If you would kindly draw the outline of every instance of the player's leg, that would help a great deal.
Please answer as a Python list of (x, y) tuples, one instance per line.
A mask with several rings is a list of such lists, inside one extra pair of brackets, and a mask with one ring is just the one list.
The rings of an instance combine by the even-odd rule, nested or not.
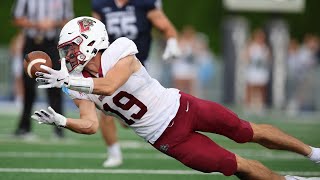
[(228, 109), (217, 103), (212, 102), (199, 99), (191, 96), (189, 97), (190, 101), (190, 110), (197, 114), (197, 119), (194, 123), (194, 130), (207, 132), (211, 132), (223, 135), (239, 143), (251, 142), (255, 142), (260, 144), (268, 148), (273, 149), (286, 150), (298, 153), (302, 155), (307, 156), (313, 161), (320, 163), (320, 148), (312, 148), (307, 145), (299, 140), (283, 132), (277, 128), (271, 125), (259, 125), (255, 124), (242, 120), (234, 113)]
[(257, 124), (251, 123), (251, 126), (253, 130), (253, 137), (252, 141), (270, 149), (286, 150), (300, 154), (304, 156), (308, 156), (311, 160), (317, 163), (320, 163), (320, 148), (315, 148), (311, 147), (299, 140), (285, 133), (279, 129), (271, 125), (265, 124)]
[(112, 116), (108, 116), (101, 112), (100, 115), (100, 126), (102, 135), (106, 145), (107, 145), (108, 151), (108, 158), (104, 161), (103, 166), (106, 167), (114, 167), (118, 166), (122, 164), (122, 155), (119, 143), (118, 142), (117, 131), (116, 126), (114, 120)]
[[(24, 137), (30, 135), (31, 129), (31, 120), (30, 118), (31, 114), (31, 110), (32, 110), (36, 95), (36, 84), (35, 80), (31, 78), (23, 72), (23, 77), (24, 93), (25, 97), (23, 102), (23, 106), (22, 113), (20, 117), (20, 119), (15, 135)], [(28, 38), (27, 39), (24, 48), (23, 53), (24, 55), (36, 49), (32, 39)]]
[[(51, 57), (52, 61), (52, 65), (53, 69), (61, 69), (61, 66), (59, 61), (57, 60), (61, 57), (59, 57), (59, 53), (56, 47), (56, 42), (53, 40), (46, 40), (40, 45), (41, 47), (40, 51), (41, 50), (45, 52)], [(65, 113), (63, 111), (63, 104), (62, 99), (63, 95), (61, 90), (56, 88), (50, 88), (52, 89), (47, 89), (48, 100), (49, 104), (57, 113), (61, 114)], [(60, 138), (64, 138), (64, 130), (63, 128), (59, 128), (55, 126), (54, 129), (54, 131), (55, 137)]]
[(266, 167), (258, 161), (245, 159), (237, 155), (236, 154), (237, 166), (237, 171), (235, 174), (239, 179), (248, 180), (253, 180), (257, 179), (262, 180), (285, 180), (285, 177), (278, 174), (272, 171)]
[(244, 143), (252, 141), (253, 135), (253, 131), (250, 123), (242, 120), (233, 112), (225, 107), (217, 103), (210, 101), (204, 100), (188, 95), (183, 95), (188, 98), (189, 106), (189, 112), (194, 114), (192, 126), (194, 131), (211, 132), (225, 136), (239, 143)]
[(261, 164), (260, 162), (252, 160), (248, 160), (236, 155), (221, 147), (214, 142), (209, 138), (199, 133), (193, 132), (188, 134), (178, 142), (172, 137), (178, 137), (179, 140), (181, 136), (175, 134), (182, 128), (176, 120), (172, 127), (163, 134), (156, 142), (153, 146), (164, 153), (176, 159), (181, 162), (185, 165), (193, 169), (203, 172), (207, 173), (212, 172), (220, 172), (227, 176), (235, 175), (241, 179), (250, 180), (284, 180), (284, 177), (273, 172)]
[(16, 130), (15, 135), (23, 137), (28, 137), (31, 131), (31, 119), (30, 121), (31, 112), (36, 95), (36, 90), (35, 88), (36, 84), (34, 80), (35, 79), (32, 79), (25, 74), (23, 74), (24, 91), (25, 97), (23, 103), (23, 107), (22, 112), (18, 126)]

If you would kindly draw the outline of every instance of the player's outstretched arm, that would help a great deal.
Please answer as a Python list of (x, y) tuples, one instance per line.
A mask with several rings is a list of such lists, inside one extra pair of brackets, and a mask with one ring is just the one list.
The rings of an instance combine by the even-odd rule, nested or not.
[(94, 134), (98, 131), (99, 127), (99, 123), (96, 111), (96, 107), (94, 103), (92, 101), (86, 100), (74, 99), (74, 103), (76, 104), (79, 109), (80, 115), (80, 119), (73, 119), (69, 118), (67, 119), (66, 128), (67, 128), (77, 133), (86, 134)]
[(131, 75), (140, 69), (142, 65), (141, 64), (137, 58), (133, 55), (129, 55), (119, 60), (115, 65), (115, 66), (110, 69), (104, 78), (95, 78), (93, 79), (94, 85), (93, 90), (93, 94), (106, 95), (106, 96), (111, 95), (128, 80)]
[(39, 111), (35, 111), (33, 116), (31, 117), (35, 120), (40, 124), (44, 124), (55, 125), (59, 127), (64, 127), (73, 131), (77, 133), (84, 134), (93, 134), (97, 132), (99, 125), (97, 116), (96, 112), (96, 108), (93, 102), (87, 100), (83, 100), (75, 99), (74, 102), (78, 107), (80, 111), (80, 119), (77, 119), (67, 118), (60, 114), (55, 112), (50, 106), (47, 110), (42, 109)]
[(106, 95), (107, 96), (111, 95), (121, 86), (126, 82), (133, 73), (139, 70), (142, 65), (137, 58), (133, 55), (129, 55), (121, 59), (117, 62), (115, 66), (110, 69), (105, 77), (101, 78), (90, 78), (76, 77), (70, 76), (66, 68), (65, 63), (64, 57), (61, 61), (61, 70), (54, 70), (46, 66), (40, 66), (45, 70), (49, 73), (37, 72), (36, 73), (37, 76), (36, 81), (44, 84), (38, 86), (38, 88), (59, 88), (66, 87), (73, 90), (90, 94)]

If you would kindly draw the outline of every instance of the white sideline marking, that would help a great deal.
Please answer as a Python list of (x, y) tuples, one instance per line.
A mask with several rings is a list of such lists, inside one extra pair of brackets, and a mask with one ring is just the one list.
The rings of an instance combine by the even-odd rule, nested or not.
[[(88, 159), (102, 159), (107, 157), (107, 153), (88, 153), (68, 152), (69, 153), (57, 152), (53, 153), (49, 152), (46, 153), (42, 152), (0, 152), (0, 157), (21, 158), (67, 158)], [(125, 153), (123, 154), (126, 159), (170, 159), (170, 157), (160, 153), (155, 154), (151, 153)]]
[[(0, 157), (13, 158), (66, 158), (89, 159), (102, 159), (107, 157), (106, 153), (90, 153), (68, 152), (16, 152), (0, 152)], [(291, 153), (280, 153), (274, 154), (271, 152), (252, 151), (246, 152), (244, 152), (240, 151), (242, 152), (237, 152), (240, 156), (255, 158), (269, 160), (279, 159), (286, 160), (291, 160), (306, 159), (305, 157), (301, 156)], [(171, 159), (170, 157), (165, 155), (161, 153), (124, 153), (124, 158), (129, 159)]]
[[(49, 173), (70, 174), (74, 173), (91, 174), (93, 173), (98, 174), (148, 174), (169, 175), (167, 174), (174, 175), (223, 175), (220, 173), (215, 172), (211, 173), (204, 173), (192, 170), (161, 170), (139, 169), (54, 169), (46, 168), (42, 169), (38, 168), (0, 168), (0, 172), (4, 172), (25, 173)], [(279, 174), (288, 175), (313, 176), (320, 176), (320, 172), (312, 171), (278, 171)]]
[(18, 172), (25, 173), (69, 173), (67, 174), (74, 173), (78, 173), (89, 174), (93, 173), (106, 174), (160, 174), (181, 175), (188, 175), (192, 174), (203, 175), (223, 175), (219, 173), (202, 173), (197, 171), (189, 170), (162, 170), (132, 169), (51, 169), (47, 168), (43, 169), (33, 168), (0, 168), (0, 172), (11, 172), (20, 173)]

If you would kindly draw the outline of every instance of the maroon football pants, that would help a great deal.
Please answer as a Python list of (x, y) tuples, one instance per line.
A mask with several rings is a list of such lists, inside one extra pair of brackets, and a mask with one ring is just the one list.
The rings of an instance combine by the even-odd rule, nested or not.
[(206, 136), (196, 131), (216, 133), (227, 137), (239, 143), (243, 143), (251, 141), (253, 137), (253, 131), (249, 122), (239, 119), (235, 113), (217, 103), (200, 99), (184, 93), (180, 92), (181, 96), (180, 101), (180, 106), (175, 118), (171, 122), (167, 128), (153, 146), (162, 152), (178, 160), (190, 168), (203, 172), (220, 172), (228, 176), (233, 175), (237, 169), (237, 164), (235, 154), (223, 148)]

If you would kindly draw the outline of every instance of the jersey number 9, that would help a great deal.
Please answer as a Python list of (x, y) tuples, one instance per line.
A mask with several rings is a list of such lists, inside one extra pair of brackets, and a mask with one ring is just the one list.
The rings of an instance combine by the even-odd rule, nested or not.
[[(147, 107), (140, 101), (131, 94), (128, 93), (124, 91), (120, 91), (118, 94), (113, 97), (113, 102), (115, 105), (123, 110), (128, 110), (135, 105), (139, 107), (140, 109), (138, 112), (131, 115), (131, 118), (136, 119), (141, 119), (143, 116), (147, 111)], [(108, 104), (104, 104), (103, 106), (104, 110), (111, 112), (118, 115), (121, 118), (129, 125), (135, 124), (134, 123), (135, 121), (127, 118), (118, 111), (111, 108)], [(125, 103), (122, 103), (120, 102), (122, 98), (126, 98), (129, 100)]]

